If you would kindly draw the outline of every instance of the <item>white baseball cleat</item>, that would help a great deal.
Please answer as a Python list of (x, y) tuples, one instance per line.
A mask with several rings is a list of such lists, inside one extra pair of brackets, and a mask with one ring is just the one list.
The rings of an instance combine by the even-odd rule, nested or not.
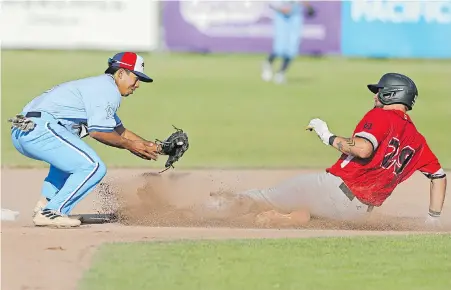
[(47, 202), (46, 198), (43, 196), (42, 195), (36, 204), (33, 211), (32, 217), (35, 217), (37, 213), (43, 209), (44, 209), (47, 204)]
[(274, 77), (274, 82), (277, 84), (285, 84), (286, 82), (286, 80), (285, 75), (286, 74), (278, 72), (280, 73), (276, 73)]
[(37, 226), (62, 227), (77, 227), (81, 225), (81, 221), (78, 219), (73, 219), (55, 210), (43, 209), (45, 210), (38, 211), (33, 219), (34, 224)]
[(262, 68), (261, 78), (265, 81), (267, 82), (271, 81), (271, 80), (273, 76), (272, 68), (270, 63), (268, 62), (264, 62)]

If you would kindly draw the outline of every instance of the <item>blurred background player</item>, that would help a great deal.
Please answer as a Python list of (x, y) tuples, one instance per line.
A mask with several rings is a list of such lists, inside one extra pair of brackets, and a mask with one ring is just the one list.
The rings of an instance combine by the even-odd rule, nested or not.
[[(262, 79), (265, 81), (271, 81), (274, 77), (274, 82), (280, 84), (286, 82), (285, 74), (290, 64), (297, 54), (300, 46), (303, 22), (303, 6), (307, 7), (307, 15), (312, 17), (315, 13), (313, 8), (307, 1), (296, 1), (278, 0), (269, 5), (272, 10), (274, 10), (273, 25), (273, 44), (272, 51), (263, 65), (262, 70)], [(280, 69), (273, 76), (272, 64), (277, 57), (282, 58), (282, 63)]]

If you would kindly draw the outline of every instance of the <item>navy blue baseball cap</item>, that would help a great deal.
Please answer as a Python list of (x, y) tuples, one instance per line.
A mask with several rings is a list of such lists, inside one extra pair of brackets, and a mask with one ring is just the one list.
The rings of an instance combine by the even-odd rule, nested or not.
[(111, 58), (108, 59), (108, 67), (118, 67), (126, 69), (134, 73), (138, 77), (140, 81), (147, 82), (153, 82), (153, 79), (144, 74), (144, 61), (143, 57), (142, 57), (137, 54), (133, 52), (120, 52), (115, 55)]

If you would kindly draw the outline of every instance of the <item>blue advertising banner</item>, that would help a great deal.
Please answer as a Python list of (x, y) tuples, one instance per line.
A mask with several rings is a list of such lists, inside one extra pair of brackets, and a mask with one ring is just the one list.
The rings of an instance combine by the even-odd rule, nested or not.
[(347, 56), (374, 57), (419, 58), (451, 58), (451, 0), (437, 1), (423, 0), (409, 1), (356, 0), (352, 1), (343, 1), (342, 6), (342, 55)]

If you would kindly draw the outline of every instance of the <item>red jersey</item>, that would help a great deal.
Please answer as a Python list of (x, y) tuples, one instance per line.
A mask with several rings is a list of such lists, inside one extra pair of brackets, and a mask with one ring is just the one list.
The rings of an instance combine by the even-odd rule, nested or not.
[(365, 115), (355, 128), (353, 136), (364, 138), (373, 144), (374, 154), (368, 159), (356, 158), (343, 154), (337, 162), (325, 171), (340, 177), (357, 198), (363, 202), (375, 206), (379, 206), (389, 197), (396, 186), (411, 176), (415, 171), (419, 170), (429, 178), (440, 178), (446, 176), (437, 158), (429, 147), (424, 137), (419, 133), (408, 115), (398, 110), (385, 110), (381, 108), (374, 108)]

